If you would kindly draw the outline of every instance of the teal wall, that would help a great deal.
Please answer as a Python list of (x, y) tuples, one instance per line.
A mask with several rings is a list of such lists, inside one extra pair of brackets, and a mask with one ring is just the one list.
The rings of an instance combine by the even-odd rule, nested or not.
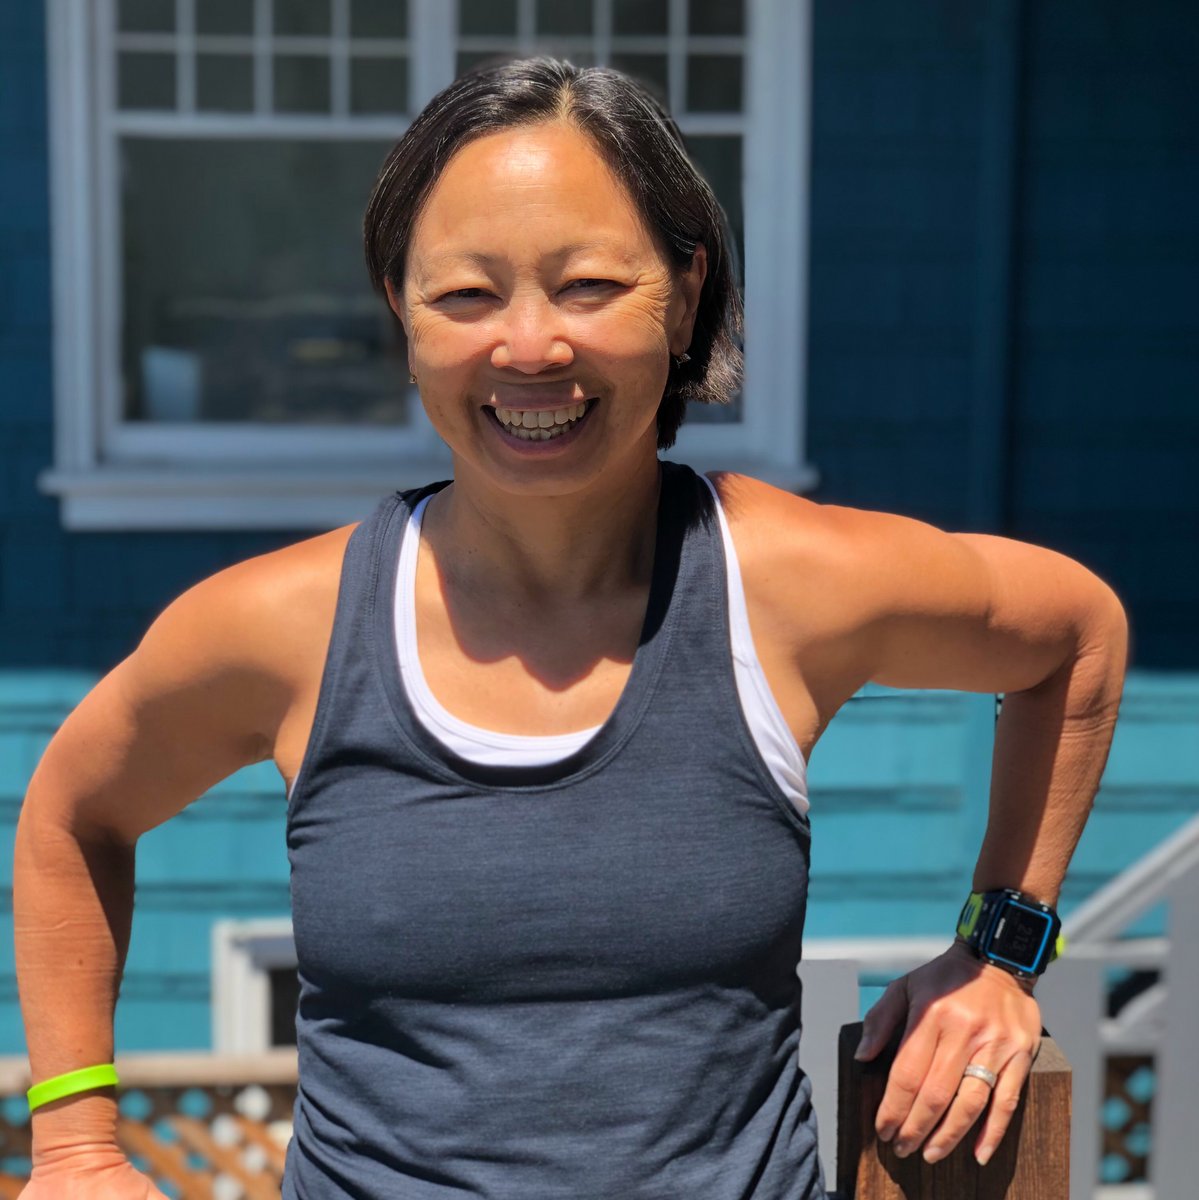
[[(867, 685), (833, 720), (813, 754), (809, 775), (813, 839), (808, 937), (929, 934), (949, 937), (966, 892), (985, 823), (995, 715), (994, 697), (947, 691), (902, 691)], [(243, 769), (138, 842), (134, 925), (116, 1022), (117, 1044), (124, 1050), (211, 1048), (211, 928), (216, 920), (232, 917), (286, 916), (289, 911), (284, 786), (272, 763)], [(1199, 811), (1199, 676), (1131, 675), (1102, 786), (1063, 890), (1063, 913)], [(0, 1055), (25, 1052), (13, 964), (11, 896), (12, 840), (26, 784), (51, 735), (96, 680), (85, 673), (0, 671), (0, 964)], [(1159, 920), (1139, 925), (1138, 932), (1161, 932)]]

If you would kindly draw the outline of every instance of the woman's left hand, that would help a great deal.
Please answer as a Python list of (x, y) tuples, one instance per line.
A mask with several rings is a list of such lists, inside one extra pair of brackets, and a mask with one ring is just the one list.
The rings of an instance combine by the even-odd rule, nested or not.
[[(858, 1059), (871, 1060), (887, 1045), (895, 1029), (906, 1020), (904, 1032), (876, 1118), (876, 1131), (882, 1142), (895, 1138), (895, 1152), (903, 1158), (925, 1144), (924, 1159), (932, 1163), (945, 1157), (959, 1143), (989, 1103), (990, 1107), (975, 1146), (975, 1157), (985, 1165), (1008, 1128), (1041, 1041), (1040, 1008), (1025, 984), (1003, 969), (981, 962), (968, 947), (955, 942), (943, 955), (892, 982), (866, 1016)], [(998, 1077), (993, 1090), (985, 1080), (962, 1074), (971, 1063), (985, 1067)]]

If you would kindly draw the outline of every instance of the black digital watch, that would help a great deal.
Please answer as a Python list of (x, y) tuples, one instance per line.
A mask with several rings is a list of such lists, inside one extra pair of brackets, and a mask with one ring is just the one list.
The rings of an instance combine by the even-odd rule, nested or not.
[(971, 892), (962, 910), (956, 932), (979, 958), (1022, 978), (1037, 978), (1064, 948), (1060, 919), (1053, 908), (1015, 889), (1006, 888), (981, 893)]

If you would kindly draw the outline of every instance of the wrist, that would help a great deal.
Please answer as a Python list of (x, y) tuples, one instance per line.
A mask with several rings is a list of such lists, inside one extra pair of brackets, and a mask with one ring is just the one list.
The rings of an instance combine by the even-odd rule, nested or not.
[(966, 939), (959, 934), (955, 936), (950, 950), (981, 968), (983, 972), (1004, 978), (1017, 986), (1029, 996), (1033, 996), (1036, 983), (1039, 977), (1018, 975), (986, 960), (979, 955)]
[(65, 1097), (38, 1107), (31, 1115), (31, 1157), (34, 1166), (46, 1166), (87, 1156), (114, 1154), (124, 1156), (117, 1139), (118, 1104), (113, 1087)]

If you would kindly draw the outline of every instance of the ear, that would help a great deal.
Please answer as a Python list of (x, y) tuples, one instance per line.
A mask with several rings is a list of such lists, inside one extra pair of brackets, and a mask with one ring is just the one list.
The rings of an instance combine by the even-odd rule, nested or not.
[(680, 286), (684, 304), (684, 310), (678, 326), (676, 335), (679, 341), (679, 347), (671, 353), (682, 353), (691, 342), (702, 289), (707, 272), (707, 254), (705, 244), (697, 241), (691, 263), (680, 273)]

